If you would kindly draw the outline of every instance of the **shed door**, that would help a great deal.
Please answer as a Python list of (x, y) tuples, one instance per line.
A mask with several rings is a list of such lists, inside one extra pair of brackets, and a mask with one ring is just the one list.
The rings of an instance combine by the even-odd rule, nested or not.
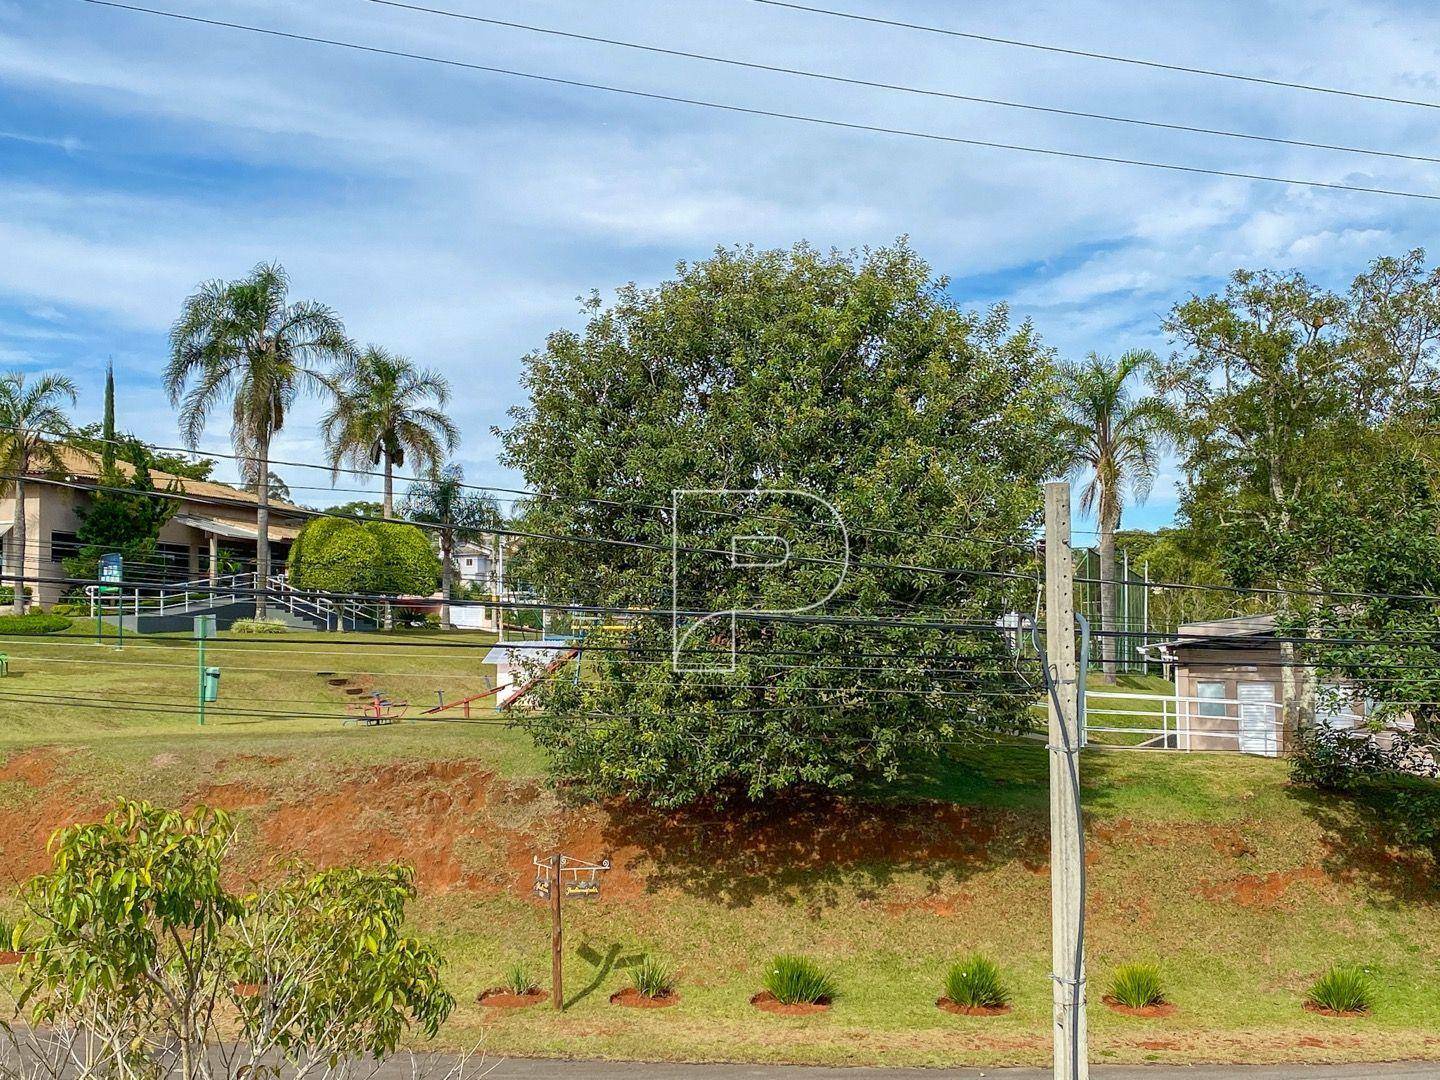
[(1269, 682), (1240, 681), (1237, 685), (1237, 698), (1239, 702), (1239, 750), (1245, 753), (1273, 756), (1279, 753), (1278, 724), (1278, 711), (1275, 705), (1275, 685)]

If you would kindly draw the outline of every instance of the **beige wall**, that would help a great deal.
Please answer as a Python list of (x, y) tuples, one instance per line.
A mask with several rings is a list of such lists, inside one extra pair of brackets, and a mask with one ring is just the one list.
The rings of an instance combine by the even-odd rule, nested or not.
[[(31, 593), (31, 602), (47, 606), (58, 601), (69, 587), (58, 582), (40, 582), (37, 578), (63, 578), (63, 567), (52, 556), (51, 537), (54, 532), (75, 533), (81, 521), (75, 508), (88, 498), (87, 493), (43, 483), (26, 483), (26, 537), (29, 556), (26, 560), (26, 575)], [(203, 531), (172, 519), (162, 526), (158, 539), (162, 542), (187, 546), (190, 550), (190, 568), (196, 578), (204, 573), (208, 565), (209, 538)], [(180, 500), (176, 512), (253, 525), (255, 521), (255, 512), (242, 506), (233, 507)], [(13, 531), (5, 537), (4, 553), (5, 557), (4, 584), (11, 584), (14, 564), (17, 557)], [(14, 495), (0, 500), (0, 521), (13, 521)], [(284, 542), (272, 540), (272, 559), (284, 559)]]
[[(1175, 650), (1177, 659), (1176, 674), (1177, 691), (1181, 698), (1182, 732), (1188, 727), (1191, 734), (1187, 748), (1198, 750), (1237, 750), (1240, 745), (1240, 705), (1224, 704), (1225, 716), (1201, 716), (1198, 702), (1183, 700), (1199, 697), (1199, 684), (1212, 682), (1223, 684), (1223, 698), (1232, 703), (1239, 697), (1241, 683), (1269, 683), (1273, 689), (1273, 699), (1278, 705), (1282, 700), (1283, 688), (1280, 646), (1276, 645), (1244, 649), (1180, 647)], [(1292, 733), (1283, 729), (1279, 734), (1279, 748), (1282, 753), (1288, 748)], [(1279, 719), (1283, 713), (1279, 709), (1265, 712)], [(1205, 736), (1206, 731), (1222, 733), (1229, 737)], [(1186, 740), (1181, 736), (1181, 749), (1186, 748)]]

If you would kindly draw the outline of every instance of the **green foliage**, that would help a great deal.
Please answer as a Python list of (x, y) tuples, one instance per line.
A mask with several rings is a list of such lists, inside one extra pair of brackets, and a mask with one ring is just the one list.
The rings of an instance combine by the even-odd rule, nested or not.
[[(52, 604), (46, 612), (53, 616), (63, 616), (72, 618), (89, 616), (90, 612), (89, 605), (85, 603), (65, 601)], [(0, 597), (0, 603), (5, 602), (3, 597)]]
[(522, 962), (516, 961), (505, 970), (501, 986), (507, 992), (519, 997), (527, 996), (537, 991), (539, 987), (538, 982), (529, 968)]
[(0, 635), (42, 635), (60, 632), (70, 628), (73, 623), (72, 619), (60, 615), (32, 612), (24, 615), (0, 615)]
[[(414, 895), (413, 872), (406, 867), (344, 868), (315, 873), (295, 866), (281, 882), (242, 896), (228, 891), (225, 860), (235, 834), (228, 814), (201, 806), (185, 813), (124, 800), (102, 822), (62, 828), (51, 842), (53, 869), (29, 882), (23, 897), (32, 916), (21, 926), (30, 944), (19, 969), (20, 1009), (28, 1023), (63, 1028), (78, 1023), (107, 1033), (96, 1050), (111, 1073), (138, 1066), (162, 1050), (185, 1062), (197, 1062), (217, 1040), (239, 1037), (254, 1053), (330, 1059), (390, 1053), (411, 1025), (432, 1036), (454, 1003), (439, 984), (439, 956), (402, 932), (406, 902)], [(214, 1003), (223, 1002), (239, 1016), (239, 1031), (220, 1026)], [(258, 983), (261, 993), (248, 997), (235, 986)]]
[(350, 594), (397, 594), (428, 595), (433, 592), (440, 575), (439, 561), (426, 535), (414, 525), (323, 517), (308, 522), (292, 545), (289, 560), (290, 580), (299, 589)]
[(378, 518), (383, 515), (383, 508), (381, 502), (368, 500), (354, 500), (330, 507), (325, 512), (343, 517)]
[(953, 1003), (962, 1007), (985, 1008), (1000, 1008), (1008, 1004), (1010, 997), (998, 967), (984, 956), (974, 955), (953, 965), (948, 972), (945, 981), (945, 996)]
[[(524, 364), (528, 402), (501, 435), (505, 463), (553, 498), (528, 500), (515, 527), (522, 533), (577, 539), (524, 544), (506, 568), (512, 581), (532, 582), (545, 599), (583, 597), (597, 605), (647, 606), (670, 594), (673, 568), (683, 601), (701, 610), (791, 610), (831, 596), (825, 611), (892, 618), (897, 611), (944, 610), (955, 621), (984, 623), (1034, 602), (1012, 579), (929, 573), (915, 566), (1024, 570), (1038, 517), (1042, 479), (1058, 471), (1051, 357), (1028, 325), (1012, 327), (1003, 308), (983, 315), (961, 311), (921, 258), (903, 244), (856, 254), (726, 249), (653, 288), (622, 287), (608, 308), (595, 296), (584, 332), (557, 331)], [(549, 754), (554, 772), (591, 795), (617, 794), (668, 807), (707, 798), (752, 797), (804, 786), (846, 790), (889, 779), (968, 734), (1027, 727), (1029, 697), (999, 636), (741, 618), (736, 629), (737, 663), (730, 672), (729, 622), (683, 625), (685, 674), (671, 669), (671, 627), (646, 619), (624, 636), (625, 651), (586, 654), (587, 680), (551, 679), (538, 688), (538, 707), (519, 720)], [(780, 535), (792, 554), (786, 566), (738, 572), (717, 555), (743, 536)], [(898, 657), (877, 673), (826, 661), (777, 673), (764, 658), (789, 652), (841, 658), (877, 651)], [(976, 693), (961, 710), (933, 694), (933, 668), (952, 664), (974, 672)], [(673, 537), (683, 558), (671, 568), (673, 491), (734, 487), (777, 494), (688, 499)], [(837, 570), (847, 553), (827, 504), (851, 529), (851, 557), (843, 582)], [(556, 719), (579, 712), (613, 718), (579, 726)]]
[(1368, 971), (1361, 967), (1337, 965), (1329, 969), (1314, 982), (1307, 993), (1307, 999), (1314, 1007), (1344, 1013), (1369, 1013), (1373, 1008), (1375, 996), (1374, 982)]
[(782, 1004), (810, 1004), (829, 1003), (839, 996), (838, 984), (813, 961), (803, 956), (787, 955), (778, 955), (771, 960), (765, 972), (763, 986)]
[(121, 553), (128, 572), (135, 565), (142, 566), (153, 558), (160, 529), (176, 513), (176, 500), (159, 496), (150, 471), (155, 459), (148, 448), (134, 438), (125, 438), (117, 446), (105, 442), (130, 468), (128, 475), (110, 457), (101, 471), (95, 492), (75, 510), (80, 520), (76, 533), (79, 553), (62, 561), (67, 578), (97, 579), (100, 558), (107, 553)]
[(1122, 1005), (1136, 1009), (1165, 1004), (1167, 1000), (1158, 966), (1153, 964), (1136, 963), (1119, 966), (1112, 974), (1107, 995)]
[(234, 620), (229, 629), (234, 633), (244, 635), (279, 635), (289, 633), (291, 628), (282, 621), (274, 619), (263, 619), (246, 618)]
[(647, 955), (640, 965), (630, 969), (631, 982), (634, 989), (645, 997), (656, 998), (667, 996), (674, 992), (675, 980), (669, 967), (656, 958)]

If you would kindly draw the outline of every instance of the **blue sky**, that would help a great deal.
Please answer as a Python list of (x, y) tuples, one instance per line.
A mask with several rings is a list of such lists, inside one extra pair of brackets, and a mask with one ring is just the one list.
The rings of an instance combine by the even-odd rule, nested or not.
[[(82, 384), (81, 419), (98, 416), (104, 364), (115, 359), (122, 425), (161, 444), (178, 441), (173, 413), (158, 390), (167, 328), (184, 296), (203, 278), (239, 276), (258, 260), (280, 259), (291, 272), (296, 294), (332, 303), (357, 339), (382, 343), (449, 374), (465, 439), (461, 460), (475, 482), (514, 482), (498, 466), (490, 430), (518, 400), (519, 359), (555, 328), (580, 325), (577, 296), (632, 280), (650, 283), (721, 244), (880, 245), (906, 233), (967, 305), (1005, 301), (1065, 355), (1167, 347), (1158, 320), (1177, 299), (1217, 288), (1236, 266), (1294, 267), (1338, 288), (1375, 255), (1435, 244), (1436, 204), (1129, 168), (840, 131), (602, 94), (256, 36), (61, 0), (0, 0), (0, 367), (66, 370)], [(437, 0), (436, 6), (610, 37), (969, 94), (1440, 156), (1433, 110), (1220, 81), (829, 19), (740, 0), (494, 0)], [(631, 88), (966, 137), (1370, 186), (1437, 191), (1435, 166), (1144, 129), (798, 80), (449, 20), (358, 0), (151, 0), (171, 11)], [(1440, 100), (1440, 22), (1430, 5), (1369, 2), (1173, 3), (836, 0), (835, 5), (891, 18), (1406, 97)], [(294, 416), (276, 455), (317, 461), (313, 406)], [(1131, 512), (1126, 524), (1153, 526), (1171, 519), (1176, 477), (1168, 468), (1148, 505)], [(302, 502), (340, 501), (318, 474), (283, 469)], [(224, 450), (227, 431), (217, 422), (204, 445)]]

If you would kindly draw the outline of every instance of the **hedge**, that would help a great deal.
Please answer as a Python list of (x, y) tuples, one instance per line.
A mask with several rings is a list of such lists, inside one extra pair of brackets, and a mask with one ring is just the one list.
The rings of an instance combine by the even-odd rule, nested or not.
[(49, 614), (32, 613), (21, 616), (17, 615), (0, 615), (0, 634), (11, 635), (41, 635), (55, 633), (69, 629), (73, 624), (73, 620), (63, 616)]
[(428, 595), (434, 592), (440, 577), (440, 562), (426, 534), (414, 525), (320, 517), (306, 525), (293, 544), (288, 558), (291, 583), (298, 589), (347, 594), (401, 594)]

